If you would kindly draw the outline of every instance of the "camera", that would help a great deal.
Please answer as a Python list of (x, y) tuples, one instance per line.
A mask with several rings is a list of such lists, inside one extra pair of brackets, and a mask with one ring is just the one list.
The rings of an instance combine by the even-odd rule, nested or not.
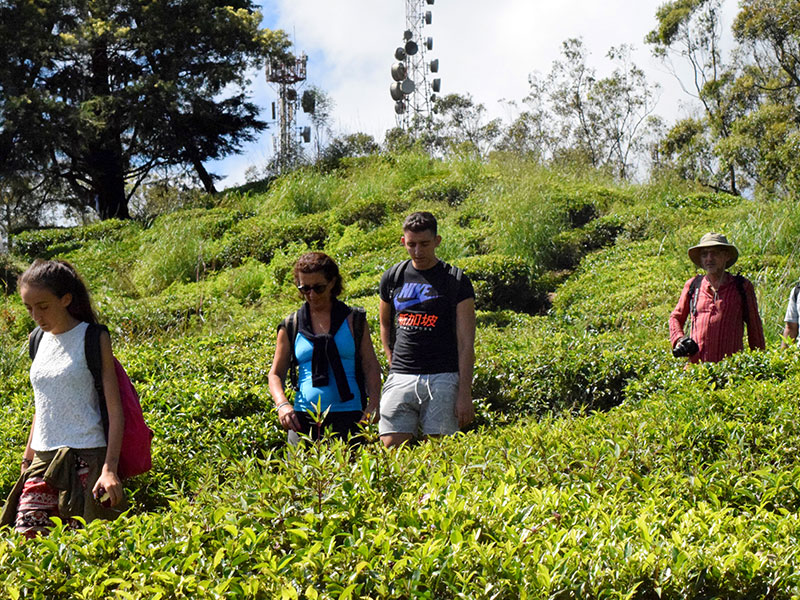
[(684, 336), (676, 343), (672, 350), (673, 356), (676, 357), (685, 357), (692, 356), (700, 350), (695, 340), (688, 336)]

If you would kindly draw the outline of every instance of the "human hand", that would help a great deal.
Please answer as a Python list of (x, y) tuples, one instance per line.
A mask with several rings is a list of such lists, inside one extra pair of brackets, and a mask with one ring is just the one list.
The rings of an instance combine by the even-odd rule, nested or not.
[(475, 415), (474, 404), (472, 399), (470, 389), (465, 392), (459, 391), (455, 404), (455, 415), (458, 419), (459, 427), (463, 428), (473, 421)]
[(124, 493), (123, 487), (121, 481), (115, 472), (109, 470), (104, 467), (103, 471), (94, 486), (92, 492), (94, 499), (104, 506), (116, 506), (122, 501)]
[(361, 417), (359, 423), (364, 424), (364, 425), (377, 423), (379, 419), (379, 411), (378, 406), (370, 407), (372, 406), (367, 406)]
[(301, 426), (293, 407), (290, 403), (286, 402), (278, 408), (278, 417), (282, 427), (286, 430), (300, 431)]

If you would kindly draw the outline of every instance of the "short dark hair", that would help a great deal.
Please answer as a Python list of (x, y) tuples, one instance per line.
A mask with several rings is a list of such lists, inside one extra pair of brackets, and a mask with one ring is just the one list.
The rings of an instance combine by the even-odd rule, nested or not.
[(409, 231), (418, 233), (430, 230), (434, 235), (438, 235), (437, 229), (438, 229), (436, 217), (432, 213), (425, 211), (418, 211), (407, 216), (403, 224), (403, 231)]
[(45, 288), (59, 298), (64, 297), (67, 293), (71, 294), (71, 303), (66, 307), (71, 316), (79, 320), (90, 323), (96, 323), (97, 319), (91, 301), (87, 286), (75, 268), (69, 262), (62, 260), (50, 260), (36, 259), (18, 279), (18, 290), (24, 286)]
[(299, 257), (294, 266), (293, 272), (295, 284), (299, 284), (299, 273), (307, 274), (321, 272), (328, 281), (335, 281), (331, 294), (333, 298), (337, 298), (343, 291), (343, 285), (338, 266), (332, 258), (326, 254), (321, 252), (308, 252)]

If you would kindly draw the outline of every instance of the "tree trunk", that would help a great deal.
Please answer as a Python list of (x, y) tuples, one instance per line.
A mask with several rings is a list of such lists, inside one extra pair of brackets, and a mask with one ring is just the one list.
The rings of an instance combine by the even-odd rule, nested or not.
[(212, 195), (217, 193), (212, 175), (206, 170), (201, 160), (192, 155), (192, 163), (207, 193)]
[[(92, 180), (92, 186), (95, 194), (94, 207), (102, 220), (113, 218), (126, 219), (130, 218), (125, 191), (125, 172), (122, 155), (122, 144), (114, 112), (101, 116), (104, 122), (96, 138), (90, 142), (86, 160)], [(110, 70), (107, 41), (102, 37), (94, 41), (91, 58), (91, 79), (93, 96), (97, 98), (111, 97), (111, 91), (109, 82)]]
[(729, 181), (730, 189), (732, 194), (738, 196), (739, 192), (736, 185), (736, 178), (735, 169), (733, 165), (728, 166), (729, 174)]

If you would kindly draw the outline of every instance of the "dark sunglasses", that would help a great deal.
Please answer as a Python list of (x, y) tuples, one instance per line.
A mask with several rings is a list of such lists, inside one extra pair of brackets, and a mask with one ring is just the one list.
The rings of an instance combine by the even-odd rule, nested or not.
[(328, 282), (324, 284), (308, 285), (298, 285), (297, 288), (301, 293), (307, 295), (312, 291), (317, 294), (321, 294), (325, 291), (329, 284)]

